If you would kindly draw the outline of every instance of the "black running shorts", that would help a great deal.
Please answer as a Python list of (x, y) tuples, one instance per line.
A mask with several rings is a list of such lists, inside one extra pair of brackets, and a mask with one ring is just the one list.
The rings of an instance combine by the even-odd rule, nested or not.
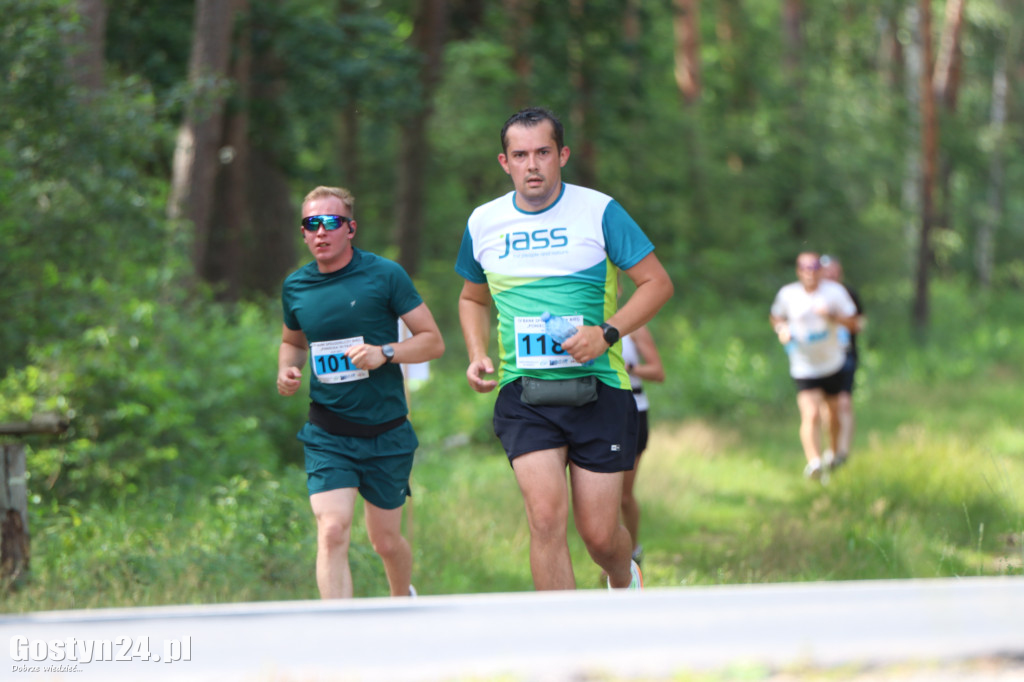
[(813, 389), (822, 389), (825, 394), (830, 396), (837, 395), (842, 391), (844, 383), (844, 374), (842, 368), (840, 371), (829, 376), (818, 378), (811, 378), (793, 379), (798, 392)]
[(530, 406), (521, 401), (521, 382), (517, 380), (502, 387), (495, 402), (493, 422), (495, 432), (502, 443), (510, 462), (517, 456), (533, 452), (567, 446), (569, 460), (585, 470), (601, 473), (608, 473), (631, 470), (635, 462), (638, 431), (638, 414), (631, 390), (614, 388), (598, 381), (598, 400), (580, 407), (558, 406)]

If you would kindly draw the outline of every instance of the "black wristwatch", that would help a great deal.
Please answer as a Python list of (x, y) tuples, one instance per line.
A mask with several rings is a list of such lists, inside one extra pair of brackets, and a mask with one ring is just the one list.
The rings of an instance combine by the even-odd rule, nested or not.
[(620, 333), (618, 329), (604, 321), (600, 326), (603, 331), (603, 338), (609, 347), (619, 341), (620, 337)]
[(385, 344), (381, 346), (381, 351), (385, 359), (385, 364), (388, 364), (392, 362), (394, 358), (394, 348), (389, 344)]

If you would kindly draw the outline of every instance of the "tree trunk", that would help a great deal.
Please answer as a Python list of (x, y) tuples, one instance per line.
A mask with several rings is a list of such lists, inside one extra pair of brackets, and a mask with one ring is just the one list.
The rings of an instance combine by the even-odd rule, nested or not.
[(593, 75), (590, 65), (591, 61), (586, 51), (586, 31), (585, 0), (569, 0), (570, 23), (568, 45), (569, 83), (574, 95), (571, 99), (569, 119), (575, 142), (572, 146), (575, 161), (573, 166), (576, 182), (587, 187), (595, 187), (597, 180), (597, 159), (596, 136), (592, 131), (592, 122), (590, 114), (593, 110)]
[[(351, 188), (356, 188), (360, 186), (361, 160), (359, 141), (360, 123), (358, 108), (360, 94), (357, 88), (349, 92), (350, 98), (338, 114), (337, 123), (339, 132), (337, 138), (337, 166), (341, 176), (338, 182), (328, 184), (338, 184)], [(359, 3), (355, 0), (339, 0), (338, 11), (342, 16), (356, 14), (359, 9)], [(355, 41), (354, 29), (347, 25), (345, 29), (346, 38)]]
[(784, 135), (784, 146), (780, 155), (782, 160), (781, 175), (786, 183), (783, 195), (783, 211), (790, 224), (791, 235), (798, 241), (805, 239), (807, 234), (807, 224), (799, 200), (805, 190), (806, 160), (802, 141), (805, 134), (805, 118), (802, 98), (803, 86), (803, 0), (783, 0), (782, 30), (784, 46), (783, 75), (788, 93), (788, 129)]
[(900, 89), (905, 81), (905, 57), (903, 45), (899, 38), (899, 27), (898, 12), (893, 11), (893, 15), (883, 14), (879, 27), (878, 70), (883, 83), (895, 95)]
[[(28, 572), (30, 561), (30, 540), (28, 510), (28, 482), (25, 447), (22, 442), (0, 443), (0, 588), (7, 588)], [(0, 424), (0, 435), (60, 434), (67, 430), (68, 422), (61, 416), (50, 412), (32, 416), (29, 422), (5, 423)]]
[[(960, 80), (960, 68), (962, 61), (962, 52), (960, 48), (960, 39), (964, 4), (964, 0), (948, 0), (946, 7), (945, 21), (932, 79), (932, 91), (936, 101), (935, 107), (940, 107), (948, 119), (952, 119), (956, 113)], [(937, 184), (937, 208), (935, 216), (935, 224), (946, 229), (953, 229), (952, 192), (953, 161), (949, 153), (940, 153)]]
[(938, 128), (935, 109), (935, 99), (932, 95), (932, 52), (930, 0), (919, 0), (921, 45), (920, 109), (921, 113), (921, 165), (922, 169), (920, 193), (921, 197), (920, 232), (913, 313), (914, 328), (922, 340), (928, 329), (930, 318), (929, 296), (930, 268), (933, 256), (931, 238), (934, 215), (933, 198), (936, 173)]
[(280, 162), (263, 149), (251, 148), (247, 187), (252, 219), (250, 233), (252, 243), (242, 280), (248, 289), (270, 295), (279, 294), (283, 278), (297, 265), (296, 234), (300, 228), (298, 211), (292, 202), (290, 180), (281, 167)]
[[(279, 294), (282, 280), (296, 265), (298, 255), (296, 249), (296, 233), (300, 230), (298, 209), (293, 203), (290, 179), (283, 169), (292, 165), (292, 148), (274, 143), (281, 131), (267, 128), (264, 121), (260, 130), (255, 130), (248, 143), (248, 166), (245, 176), (250, 221), (248, 233), (250, 238), (242, 281), (248, 289), (268, 294)], [(263, 51), (253, 53), (252, 73), (261, 76), (252, 80), (252, 101), (268, 103), (273, 107), (284, 98), (286, 89), (284, 77), (285, 69), (281, 56), (275, 50)], [(272, 26), (254, 26), (253, 32), (274, 30)], [(253, 139), (267, 141), (254, 146)], [(250, 123), (250, 127), (257, 125), (258, 120)]]
[(784, 0), (783, 11), (784, 63), (784, 67), (790, 81), (798, 83), (802, 80), (801, 68), (803, 48), (802, 28), (803, 22), (803, 5), (802, 0)]
[(105, 0), (77, 0), (77, 9), (83, 29), (83, 33), (78, 44), (72, 53), (70, 68), (74, 82), (88, 94), (95, 93), (103, 89), (105, 60), (106, 31), (108, 12)]
[(992, 141), (992, 149), (990, 158), (987, 209), (978, 226), (975, 259), (978, 282), (983, 289), (990, 289), (993, 278), (996, 235), (1004, 220), (1005, 206), (1005, 126), (1007, 118), (1007, 106), (1009, 91), (1009, 80), (1008, 71), (1011, 55), (1015, 54), (1021, 33), (1019, 29), (1011, 29), (1011, 36), (997, 57), (994, 69), (991, 104), (990, 122)]
[[(258, 248), (251, 236), (252, 215), (248, 189), (248, 181), (250, 166), (250, 120), (248, 103), (252, 101), (252, 54), (250, 21), (243, 21), (237, 37), (235, 55), (229, 70), (234, 94), (226, 108), (224, 131), (219, 145), (217, 173), (211, 219), (217, 228), (209, 232), (207, 256), (203, 271), (204, 277), (208, 282), (221, 284), (218, 294), (222, 300), (237, 301), (242, 297), (249, 252)], [(248, 0), (235, 0), (238, 16), (246, 16)]]
[(217, 293), (220, 300), (237, 301), (255, 294), (278, 294), (282, 279), (295, 266), (296, 258), (294, 232), (298, 230), (298, 222), (288, 182), (280, 168), (283, 161), (253, 144), (254, 140), (273, 139), (279, 130), (255, 130), (261, 119), (252, 115), (252, 102), (262, 102), (269, 106), (280, 100), (284, 88), (279, 75), (282, 71), (278, 56), (271, 50), (254, 51), (253, 35), (266, 27), (251, 26), (248, 0), (236, 0), (236, 16), (246, 18), (239, 26), (230, 73), (234, 95), (226, 106), (223, 130), (218, 141), (215, 188), (210, 220), (219, 227), (209, 231), (202, 275), (205, 280), (218, 286)]
[(29, 569), (30, 557), (30, 538), (28, 526), (26, 474), (26, 458), (24, 444), (19, 443), (0, 444), (0, 587), (5, 587), (16, 580)]
[(224, 112), (226, 78), (230, 56), (231, 40), (235, 8), (233, 0), (197, 0), (189, 69), (189, 81), (192, 95), (179, 131), (174, 154), (168, 213), (170, 219), (191, 221), (193, 228), (192, 262), (195, 273), (201, 277), (205, 276), (210, 235), (210, 227)]
[(959, 47), (964, 5), (964, 0), (947, 0), (944, 26), (938, 53), (936, 58), (934, 75), (932, 81), (933, 88), (936, 99), (944, 105), (947, 110), (955, 110), (958, 92), (960, 67), (960, 51)]
[(673, 20), (675, 43), (674, 75), (677, 86), (686, 104), (691, 106), (698, 100), (701, 90), (700, 61), (699, 55), (700, 47), (698, 0), (673, 0), (674, 15)]
[(700, 40), (698, 0), (673, 0), (674, 64), (675, 81), (685, 109), (680, 123), (686, 144), (686, 158), (681, 160), (687, 185), (685, 191), (690, 197), (693, 221), (697, 225), (710, 225), (709, 208), (705, 199), (703, 169), (703, 153), (699, 131), (701, 118), (700, 110), (701, 81)]
[(904, 236), (906, 247), (905, 258), (906, 272), (913, 273), (916, 266), (915, 249), (919, 235), (918, 222), (917, 218), (920, 214), (920, 192), (922, 169), (919, 141), (922, 127), (920, 117), (921, 105), (922, 61), (920, 15), (917, 7), (912, 5), (904, 8), (904, 18), (910, 38), (908, 48), (901, 50), (902, 59), (901, 70), (903, 77), (908, 116), (910, 122), (905, 150), (905, 170), (901, 194), (901, 205), (903, 212), (908, 218), (904, 226)]
[(441, 74), (443, 50), (447, 32), (448, 8), (446, 0), (419, 0), (417, 14), (410, 40), (423, 59), (419, 77), (422, 96), (422, 108), (408, 116), (401, 126), (397, 186), (396, 234), (399, 251), (399, 262), (412, 277), (417, 273), (421, 254), (420, 246), (424, 220), (424, 189), (429, 153), (429, 141), (426, 134), (427, 124), (433, 111), (432, 99)]
[(351, 102), (342, 108), (338, 116), (338, 168), (341, 176), (338, 184), (351, 188), (359, 187), (362, 163), (359, 143), (361, 126), (358, 107), (355, 102)]
[(533, 7), (535, 0), (503, 0), (504, 13), (508, 20), (505, 25), (506, 31), (506, 43), (512, 48), (512, 70), (517, 75), (512, 94), (513, 109), (517, 111), (530, 105), (530, 84), (533, 65), (531, 57), (532, 52), (528, 42), (533, 26)]
[[(715, 28), (716, 45), (720, 51), (720, 68), (731, 75), (735, 76), (737, 68), (737, 22), (742, 14), (742, 9), (736, 5), (739, 0), (723, 0), (716, 3)], [(736, 92), (743, 85), (731, 85), (730, 100), (730, 108), (742, 108), (741, 102), (746, 94)]]

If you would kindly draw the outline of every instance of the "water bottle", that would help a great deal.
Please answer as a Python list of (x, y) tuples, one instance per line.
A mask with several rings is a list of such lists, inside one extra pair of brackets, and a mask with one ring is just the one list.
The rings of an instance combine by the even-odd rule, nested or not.
[[(572, 324), (560, 316), (553, 315), (546, 310), (541, 316), (541, 320), (544, 322), (546, 334), (552, 338), (556, 343), (561, 344), (577, 333), (577, 328)], [(591, 366), (594, 361), (589, 359), (583, 366)]]
[(577, 333), (577, 328), (560, 316), (553, 315), (546, 310), (541, 316), (541, 320), (544, 322), (546, 333), (555, 341), (560, 344), (564, 343), (568, 339)]

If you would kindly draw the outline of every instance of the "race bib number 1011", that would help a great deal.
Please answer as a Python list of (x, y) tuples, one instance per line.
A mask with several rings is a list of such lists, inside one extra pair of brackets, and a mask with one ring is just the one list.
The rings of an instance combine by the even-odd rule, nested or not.
[(321, 342), (315, 342), (311, 344), (311, 352), (313, 371), (317, 378), (323, 383), (341, 383), (359, 380), (368, 378), (370, 372), (355, 367), (344, 353), (348, 348), (363, 343), (363, 336), (353, 338)]

